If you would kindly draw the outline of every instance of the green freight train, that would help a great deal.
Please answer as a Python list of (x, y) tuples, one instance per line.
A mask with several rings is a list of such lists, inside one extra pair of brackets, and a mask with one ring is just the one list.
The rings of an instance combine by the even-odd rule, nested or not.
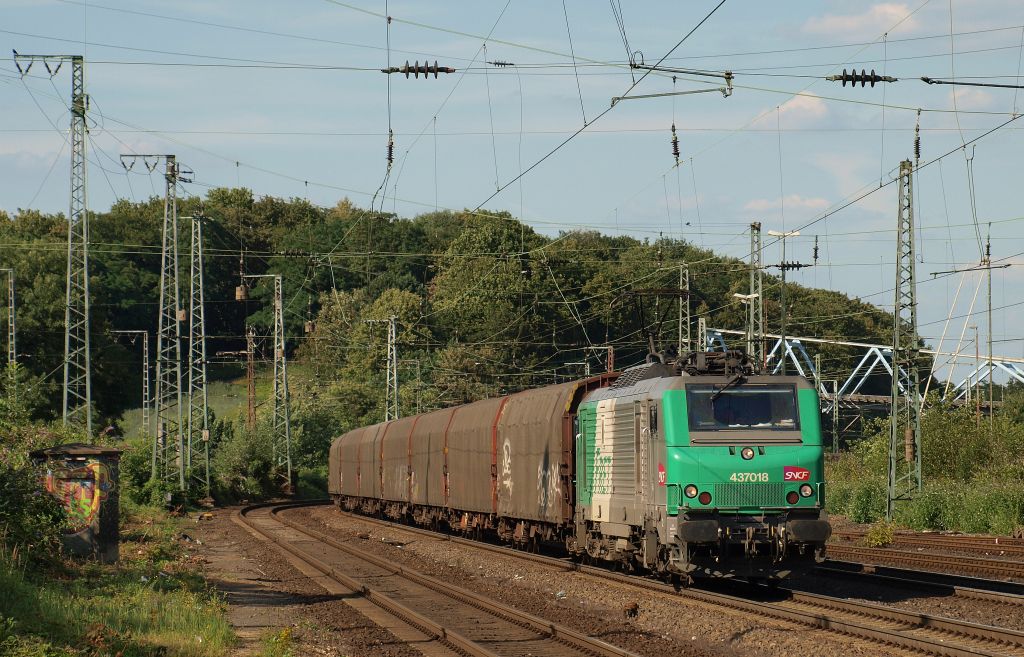
[(656, 362), (611, 375), (532, 390), (357, 429), (336, 439), (330, 452), (330, 494), (342, 508), (483, 537), (488, 534), (524, 546), (559, 542), (575, 557), (610, 562), (684, 582), (697, 577), (779, 578), (820, 558), (831, 531), (824, 510), (823, 454), (817, 393), (804, 377), (757, 375), (742, 352), (692, 353), (671, 363)]

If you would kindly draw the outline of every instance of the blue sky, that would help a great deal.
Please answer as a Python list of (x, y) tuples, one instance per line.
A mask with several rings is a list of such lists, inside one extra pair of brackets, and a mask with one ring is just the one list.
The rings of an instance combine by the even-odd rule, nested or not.
[[(583, 226), (644, 236), (678, 235), (726, 254), (745, 257), (748, 224), (758, 219), (766, 229), (797, 229), (894, 176), (901, 158), (912, 157), (916, 108), (921, 107), (922, 162), (948, 152), (1024, 111), (1024, 94), (1011, 89), (955, 87), (923, 84), (921, 76), (1019, 85), (1024, 5), (1010, 0), (920, 0), (869, 3), (846, 0), (766, 2), (730, 0), (664, 62), (673, 66), (735, 71), (735, 91), (627, 101), (593, 121), (633, 84), (629, 70), (593, 62), (624, 63), (627, 54), (609, 4), (574, 0), (559, 2), (389, 2), (391, 63), (429, 59), (459, 70), (429, 81), (390, 76), (390, 115), (397, 157), (382, 204), (404, 216), (440, 208), (475, 208), (506, 185), (484, 208), (510, 210), (546, 234)], [(316, 204), (332, 205), (345, 196), (365, 207), (384, 177), (388, 122), (388, 77), (377, 71), (388, 62), (384, 1), (202, 2), (0, 0), (0, 53), (84, 53), (92, 105), (90, 207), (104, 210), (118, 197), (142, 199), (162, 190), (159, 177), (119, 169), (119, 153), (172, 152), (196, 172), (190, 191), (199, 195), (209, 186), (243, 185), (261, 194), (307, 197)], [(1021, 120), (922, 170), (916, 179), (922, 333), (936, 346), (948, 315), (968, 314), (979, 275), (969, 274), (954, 305), (960, 276), (930, 281), (929, 273), (968, 265), (979, 258), (965, 158), (973, 152), (976, 214), (984, 233), (992, 223), (993, 257), (1021, 264), (995, 272), (995, 353), (1024, 356), (1023, 316), (1024, 224)], [(8, 54), (0, 62), (0, 210), (67, 211), (67, 151), (63, 150), (69, 75), (64, 69), (52, 81), (37, 67), (21, 81)], [(892, 305), (896, 185), (889, 185), (806, 229), (789, 244), (787, 256), (807, 261), (818, 235), (821, 266), (792, 274), (795, 281), (841, 290), (887, 308)], [(627, 37), (648, 64), (659, 60), (717, 3), (704, 1), (621, 3)], [(855, 65), (902, 78), (897, 84), (852, 89), (820, 78)], [(718, 86), (714, 78), (650, 75), (631, 93), (654, 94)], [(593, 124), (517, 183), (507, 183), (582, 126), (584, 117)], [(951, 321), (943, 349), (954, 348), (965, 322), (987, 325), (980, 315)], [(683, 165), (673, 168), (669, 127), (676, 121)], [(515, 67), (489, 68), (483, 60), (514, 62)], [(578, 68), (572, 69), (566, 13)], [(771, 246), (764, 261), (778, 261), (778, 246)], [(984, 288), (973, 311), (983, 309)]]

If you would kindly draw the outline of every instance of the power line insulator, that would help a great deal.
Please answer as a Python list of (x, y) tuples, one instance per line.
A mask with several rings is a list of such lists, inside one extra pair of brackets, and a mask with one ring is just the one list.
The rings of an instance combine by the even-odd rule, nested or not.
[(487, 63), (493, 66), (498, 67), (510, 67), (516, 65), (512, 62), (500, 60), (495, 60), (493, 61), (488, 61)]
[(920, 123), (920, 116), (922, 110), (918, 109), (917, 114), (917, 119), (915, 127), (915, 133), (914, 146), (915, 160), (919, 161), (921, 154)]
[(680, 153), (679, 142), (676, 131), (676, 126), (674, 121), (671, 126), (671, 131), (672, 137), (671, 141), (672, 147), (672, 151), (675, 161), (678, 166), (680, 158)]
[(848, 73), (844, 67), (842, 74), (829, 76), (825, 78), (828, 81), (841, 81), (844, 88), (848, 81), (853, 87), (859, 82), (863, 88), (867, 83), (873, 88), (877, 82), (898, 82), (897, 78), (890, 76), (878, 75), (873, 68), (868, 74), (863, 68), (859, 74), (854, 68)]
[(403, 73), (407, 79), (412, 74), (416, 79), (422, 74), (425, 79), (431, 74), (437, 79), (439, 73), (455, 73), (456, 69), (449, 67), (445, 67), (439, 66), (437, 60), (432, 64), (426, 61), (421, 65), (417, 60), (414, 64), (410, 65), (408, 61), (401, 67), (394, 67), (381, 69), (382, 72), (387, 74), (398, 73)]

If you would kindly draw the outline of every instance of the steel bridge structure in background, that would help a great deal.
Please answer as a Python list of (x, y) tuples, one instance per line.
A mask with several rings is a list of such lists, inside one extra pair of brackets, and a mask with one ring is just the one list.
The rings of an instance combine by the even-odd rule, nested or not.
[[(834, 442), (863, 434), (857, 427), (858, 422), (862, 429), (866, 414), (888, 415), (892, 393), (870, 394), (863, 391), (872, 376), (892, 377), (892, 349), (890, 345), (819, 338), (787, 336), (785, 348), (778, 334), (765, 334), (765, 369), (774, 374), (780, 373), (783, 355), (787, 360), (789, 367), (798, 374), (814, 381), (819, 393), (823, 417), (831, 419), (837, 430), (833, 430)], [(972, 397), (972, 390), (977, 390), (996, 373), (1004, 373), (1010, 380), (1024, 384), (1024, 358), (1017, 358), (983, 354), (976, 356), (964, 353), (921, 349), (921, 355), (945, 359), (941, 367), (954, 366), (958, 363), (974, 361), (974, 366), (966, 376), (956, 378), (937, 392), (942, 400), (949, 403), (976, 405), (982, 413), (991, 411), (987, 398)], [(826, 379), (808, 348), (814, 351), (813, 345), (848, 347), (860, 354), (853, 367), (837, 372), (831, 367)], [(736, 349), (746, 338), (746, 331), (708, 327), (706, 331), (705, 348), (711, 351), (728, 349), (730, 344)], [(905, 372), (901, 371), (898, 381), (902, 393)], [(998, 407), (1001, 402), (995, 401), (991, 406)]]
[[(892, 347), (888, 345), (817, 338), (786, 336), (785, 357), (798, 374), (816, 381), (823, 400), (829, 403), (836, 394), (841, 402), (858, 403), (889, 403), (890, 395), (869, 395), (860, 392), (872, 375), (884, 372), (887, 377), (892, 377)], [(998, 372), (1008, 375), (1009, 379), (1024, 384), (1024, 358), (1017, 358), (983, 354), (977, 358), (966, 354), (926, 349), (921, 349), (920, 354), (927, 356), (946, 357), (960, 361), (977, 361), (977, 365), (962, 379), (942, 394), (943, 400), (954, 401), (964, 400), (971, 388), (978, 386)], [(834, 393), (825, 386), (814, 360), (805, 346), (814, 344), (848, 347), (863, 351), (856, 365), (840, 375), (838, 393)], [(705, 347), (709, 350), (724, 350), (728, 348), (728, 337), (745, 338), (745, 331), (713, 328), (708, 328)], [(783, 346), (779, 335), (765, 334), (765, 339), (773, 345), (766, 352), (766, 370), (774, 374), (781, 370)], [(901, 392), (904, 385), (900, 376)]]

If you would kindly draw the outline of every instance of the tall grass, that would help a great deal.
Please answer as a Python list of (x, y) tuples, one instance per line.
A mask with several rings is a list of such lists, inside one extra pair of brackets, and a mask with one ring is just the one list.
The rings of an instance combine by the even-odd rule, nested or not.
[(30, 656), (85, 654), (149, 657), (155, 656), (216, 657), (226, 654), (234, 639), (233, 631), (226, 620), (223, 605), (198, 575), (182, 562), (175, 547), (171, 544), (172, 530), (157, 526), (155, 540), (147, 535), (144, 543), (125, 543), (122, 548), (134, 555), (115, 566), (69, 563), (66, 573), (46, 576), (27, 570), (22, 560), (7, 550), (0, 550), (0, 653)]

